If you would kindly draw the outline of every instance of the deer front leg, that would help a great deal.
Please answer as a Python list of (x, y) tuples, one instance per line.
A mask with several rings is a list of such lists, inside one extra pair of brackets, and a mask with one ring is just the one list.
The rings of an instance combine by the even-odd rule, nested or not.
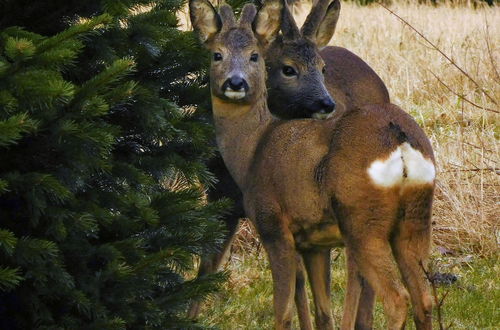
[(313, 294), (315, 306), (315, 321), (317, 329), (333, 329), (333, 321), (331, 313), (330, 284), (331, 275), (330, 270), (330, 249), (323, 249), (318, 251), (310, 251), (302, 253), (304, 260)]
[(278, 330), (287, 329), (291, 329), (292, 321), (292, 316), (296, 279), (296, 270), (297, 266), (296, 257), (296, 253), (293, 237), (289, 229), (284, 226), (283, 220), (276, 216), (260, 216), (256, 222), (256, 226), (269, 259), (273, 281), (273, 295), (275, 318), (275, 328)]

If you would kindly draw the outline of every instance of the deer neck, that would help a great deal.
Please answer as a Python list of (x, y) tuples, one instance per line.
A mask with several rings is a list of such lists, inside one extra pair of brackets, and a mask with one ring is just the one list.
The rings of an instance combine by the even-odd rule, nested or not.
[(259, 101), (253, 104), (242, 104), (228, 103), (212, 94), (212, 104), (216, 134), (217, 145), (225, 163), (231, 175), (241, 189), (244, 190), (249, 175), (249, 171), (253, 161), (255, 152), (265, 132), (273, 120), (273, 118), (267, 107), (266, 96), (259, 98)]

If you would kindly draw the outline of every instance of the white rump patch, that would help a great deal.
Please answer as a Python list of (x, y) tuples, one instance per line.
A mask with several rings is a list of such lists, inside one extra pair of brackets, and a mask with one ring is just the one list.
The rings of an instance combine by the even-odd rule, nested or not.
[(383, 187), (390, 187), (404, 183), (407, 184), (419, 184), (432, 183), (435, 178), (435, 168), (433, 162), (423, 156), (421, 152), (413, 148), (409, 144), (405, 142), (392, 152), (386, 160), (376, 160), (372, 162), (367, 171), (370, 178), (377, 185)]
[(405, 142), (399, 147), (402, 149), (403, 159), (405, 164), (407, 180), (408, 182), (420, 184), (427, 183), (432, 183), (435, 178), (435, 167), (431, 160), (424, 158), (421, 152), (412, 148), (409, 144)]
[(390, 187), (401, 183), (403, 178), (403, 163), (401, 149), (399, 146), (395, 151), (392, 152), (386, 160), (376, 160), (372, 162), (368, 169), (368, 174), (375, 184), (384, 187)]

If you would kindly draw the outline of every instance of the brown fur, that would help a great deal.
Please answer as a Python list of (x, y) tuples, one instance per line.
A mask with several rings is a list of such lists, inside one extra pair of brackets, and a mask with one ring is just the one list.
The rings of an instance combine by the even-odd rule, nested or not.
[(348, 109), (360, 107), (370, 104), (382, 104), (390, 102), (389, 94), (385, 85), (378, 75), (360, 58), (345, 48), (333, 46), (329, 46), (322, 49), (320, 53), (326, 65), (325, 82), (328, 90), (336, 102), (337, 106), (337, 111), (344, 111)]

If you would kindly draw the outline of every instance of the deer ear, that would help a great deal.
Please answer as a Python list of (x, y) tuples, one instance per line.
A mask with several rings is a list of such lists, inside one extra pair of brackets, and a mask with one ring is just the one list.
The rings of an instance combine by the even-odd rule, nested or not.
[(318, 29), (316, 36), (316, 43), (319, 48), (323, 47), (327, 45), (331, 39), (335, 31), (336, 26), (338, 21), (341, 7), (340, 0), (334, 0), (329, 6), (323, 19)]
[[(281, 30), (285, 39), (293, 40), (302, 37), (291, 12), (288, 4), (284, 4), (283, 9), (282, 15)], [(287, 2), (291, 2), (290, 0)]]
[(194, 29), (197, 33), (200, 39), (201, 43), (207, 46), (213, 38), (220, 30), (222, 26), (221, 19), (212, 5), (208, 0), (190, 0), (189, 5), (191, 22)]
[(258, 12), (253, 22), (253, 29), (257, 38), (258, 38), (261, 44), (266, 48), (276, 37), (280, 29), (282, 15), (283, 3), (284, 0), (266, 0)]

